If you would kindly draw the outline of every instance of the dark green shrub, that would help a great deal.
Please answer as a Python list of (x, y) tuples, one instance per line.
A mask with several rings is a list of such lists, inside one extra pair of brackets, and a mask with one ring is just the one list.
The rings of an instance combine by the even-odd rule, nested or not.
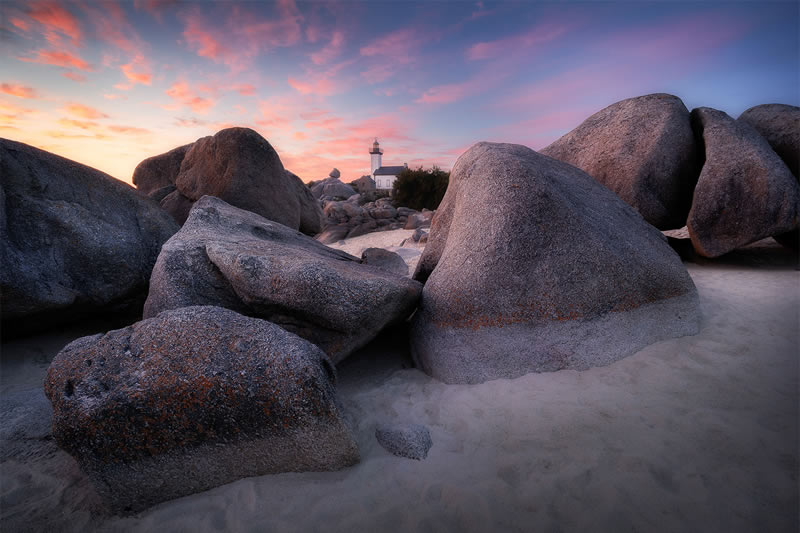
[(420, 167), (416, 169), (405, 169), (398, 176), (394, 183), (392, 192), (393, 202), (396, 206), (402, 206), (417, 210), (425, 208), (432, 210), (436, 209), (441, 201), (447, 189), (449, 178), (449, 173), (442, 170), (436, 166), (427, 170)]

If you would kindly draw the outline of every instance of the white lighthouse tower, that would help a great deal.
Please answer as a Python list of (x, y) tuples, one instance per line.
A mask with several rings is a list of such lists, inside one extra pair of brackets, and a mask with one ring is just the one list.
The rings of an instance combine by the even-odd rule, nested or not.
[(381, 168), (382, 164), (381, 163), (383, 150), (379, 146), (377, 139), (376, 137), (370, 151), (371, 159), (371, 173), (374, 180), (375, 171), (380, 168)]

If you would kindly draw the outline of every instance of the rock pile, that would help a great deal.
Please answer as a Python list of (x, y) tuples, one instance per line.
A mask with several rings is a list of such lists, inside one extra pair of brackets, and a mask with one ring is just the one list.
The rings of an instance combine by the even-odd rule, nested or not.
[(192, 204), (204, 195), (216, 196), (229, 203), (308, 234), (318, 233), (321, 229), (322, 217), (320, 208), (308, 193), (307, 188), (297, 176), (285, 170), (278, 155), (266, 139), (250, 128), (230, 128), (219, 131), (216, 135), (202, 138), (193, 143), (147, 159), (138, 165), (134, 172), (133, 181), (143, 191), (154, 199), (181, 224), (185, 221)]
[(390, 198), (383, 198), (360, 205), (361, 195), (355, 195), (344, 201), (325, 201), (324, 206), (325, 226), (323, 232), (315, 236), (321, 243), (327, 244), (377, 231), (382, 231), (398, 229), (413, 229), (430, 226), (434, 212), (427, 210), (421, 212), (405, 207), (394, 207)]
[(358, 193), (351, 186), (343, 183), (340, 179), (340, 172), (334, 168), (330, 173), (329, 177), (314, 184), (311, 188), (311, 192), (314, 197), (319, 200), (329, 200), (346, 199)]
[(165, 244), (153, 270), (149, 295), (144, 310), (144, 317), (153, 317), (166, 310), (195, 305), (215, 305), (268, 320), (318, 345), (337, 363), (373, 338), (388, 324), (406, 319), (414, 310), (423, 288), (417, 281), (363, 263), (357, 258), (330, 248), (307, 236), (254, 214), (231, 206), (214, 197), (205, 197), (196, 203), (182, 229)]
[(0, 139), (0, 290), (4, 335), (24, 333), (80, 318), (88, 313), (140, 312), (152, 268), (162, 245), (179, 228), (172, 219), (145, 196), (128, 185), (92, 168), (18, 142)]

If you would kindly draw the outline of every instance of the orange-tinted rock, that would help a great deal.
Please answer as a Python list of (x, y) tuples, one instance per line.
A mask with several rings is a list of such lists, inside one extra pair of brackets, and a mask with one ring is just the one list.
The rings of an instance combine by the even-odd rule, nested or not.
[(75, 457), (113, 511), (124, 512), (136, 511), (166, 500), (198, 492), (245, 477), (288, 471), (336, 470), (358, 462), (358, 450), (335, 399), (335, 370), (325, 354), (317, 347), (271, 323), (217, 307), (188, 307), (166, 312), (122, 329), (75, 340), (54, 358), (45, 380), (45, 391), (53, 407), (53, 434), (59, 446)]

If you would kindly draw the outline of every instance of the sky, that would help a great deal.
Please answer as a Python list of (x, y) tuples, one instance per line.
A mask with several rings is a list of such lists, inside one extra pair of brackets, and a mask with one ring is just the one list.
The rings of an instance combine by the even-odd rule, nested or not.
[(347, 183), (370, 171), (369, 147), (376, 137), (384, 150), (383, 164), (451, 168), (458, 156), (477, 141), (513, 142), (539, 150), (605, 106), (626, 98), (660, 91), (680, 96), (688, 108), (711, 106), (735, 116), (761, 102), (799, 105), (800, 4), (794, 0), (775, 2), (758, 1), (516, 2), (461, 1), (231, 2), (157, 0), (56, 2), (0, 1), (0, 136), (36, 146), (99, 169), (130, 184), (133, 169), (142, 160), (232, 126), (251, 127), (263, 135), (277, 151), (284, 165), (306, 181), (322, 179), (336, 166)]

